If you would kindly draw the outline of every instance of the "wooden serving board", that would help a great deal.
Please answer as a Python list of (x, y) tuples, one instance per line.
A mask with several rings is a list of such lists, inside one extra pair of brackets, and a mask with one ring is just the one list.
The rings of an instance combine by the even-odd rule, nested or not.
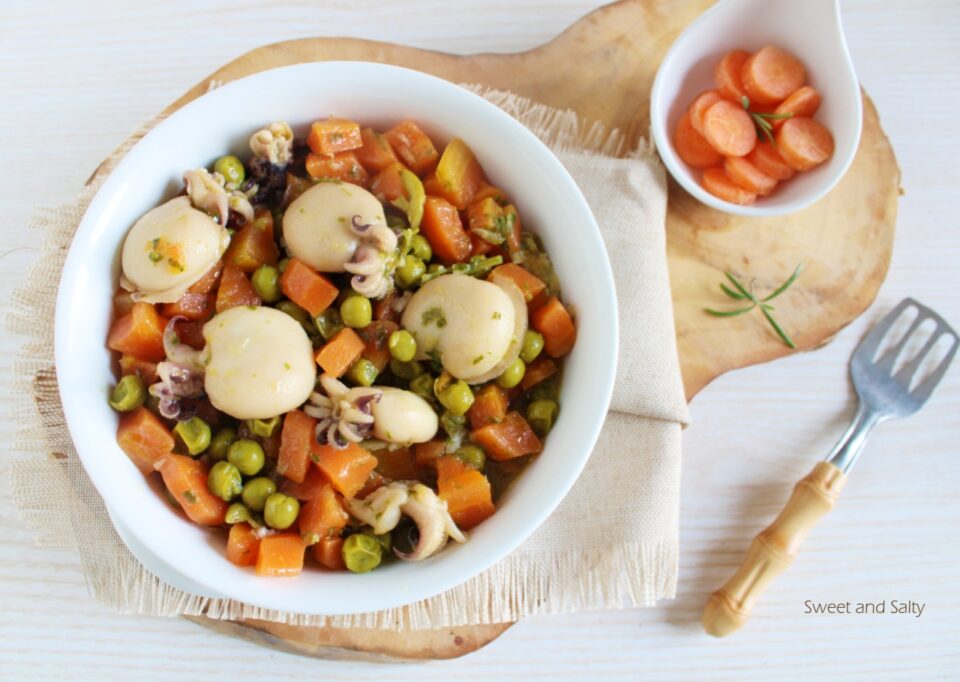
[[(805, 272), (776, 307), (801, 351), (818, 347), (858, 316), (872, 302), (886, 274), (892, 249), (901, 174), (872, 102), (865, 96), (862, 140), (856, 158), (844, 179), (827, 197), (804, 211), (783, 218), (746, 218), (720, 213), (699, 203), (670, 180), (667, 222), (667, 246), (681, 368), (688, 399), (722, 372), (770, 360), (792, 353), (755, 315), (718, 319), (703, 314), (703, 308), (728, 303), (717, 287), (726, 269), (756, 279), (759, 291), (775, 287), (802, 261)], [(274, 67), (321, 60), (359, 60), (388, 63), (416, 69), (456, 82), (476, 83), (510, 91), (624, 131), (632, 145), (649, 132), (649, 93), (660, 60), (680, 32), (713, 2), (709, 0), (623, 0), (590, 13), (549, 43), (524, 53), (457, 56), (385, 43), (346, 38), (318, 38), (289, 41), (258, 48), (229, 63), (187, 92), (163, 113), (168, 114), (206, 92), (212, 86)], [(453, 658), (477, 649), (500, 635), (510, 624), (400, 633), (361, 629), (307, 628), (250, 620), (237, 623), (198, 618), (193, 620), (219, 631), (299, 653), (325, 657), (379, 660)], [(105, 162), (93, 177), (113, 165)]]

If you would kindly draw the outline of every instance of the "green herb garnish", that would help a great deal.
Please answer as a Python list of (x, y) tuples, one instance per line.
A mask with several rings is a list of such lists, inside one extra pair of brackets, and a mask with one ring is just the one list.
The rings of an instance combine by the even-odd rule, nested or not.
[(442, 328), (446, 326), (447, 322), (443, 310), (438, 307), (431, 307), (423, 313), (421, 322), (425, 326), (429, 325), (431, 322), (435, 323), (438, 328)]
[(466, 263), (457, 263), (449, 267), (441, 265), (433, 266), (421, 279), (421, 285), (441, 275), (451, 273), (478, 277), (482, 277), (495, 267), (503, 263), (503, 257), (499, 255), (487, 258), (480, 256), (474, 256)]
[(772, 132), (773, 128), (770, 120), (778, 120), (787, 119), (793, 117), (793, 112), (788, 112), (781, 114), (765, 113), (750, 111), (750, 99), (746, 96), (741, 97), (741, 104), (750, 116), (756, 127), (759, 135), (766, 137), (773, 147), (777, 146)]
[(724, 283), (720, 283), (720, 289), (729, 297), (738, 301), (750, 301), (749, 305), (745, 307), (727, 311), (720, 311), (708, 308), (704, 309), (706, 313), (718, 317), (732, 317), (747, 313), (758, 307), (775, 332), (785, 344), (791, 348), (796, 348), (795, 343), (771, 314), (775, 307), (767, 303), (783, 293), (793, 284), (800, 274), (803, 266), (801, 262), (789, 278), (770, 294), (763, 298), (758, 298), (753, 292), (753, 279), (747, 288), (730, 272), (724, 272), (725, 276), (734, 287), (733, 290)]

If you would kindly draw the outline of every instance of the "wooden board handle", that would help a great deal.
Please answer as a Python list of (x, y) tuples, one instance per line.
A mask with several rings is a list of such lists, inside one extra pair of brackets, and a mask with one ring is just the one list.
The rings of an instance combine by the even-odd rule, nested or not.
[(831, 463), (823, 461), (818, 463), (811, 472), (796, 485), (789, 501), (773, 523), (756, 536), (742, 565), (726, 584), (711, 595), (701, 620), (706, 632), (717, 637), (723, 637), (736, 631), (746, 623), (756, 602), (769, 583), (792, 563), (804, 538), (820, 519), (832, 509), (846, 481), (846, 475)]

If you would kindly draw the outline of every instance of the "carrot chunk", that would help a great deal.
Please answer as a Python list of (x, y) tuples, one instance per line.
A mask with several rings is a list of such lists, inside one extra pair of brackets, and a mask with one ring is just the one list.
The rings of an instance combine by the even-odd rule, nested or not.
[(248, 523), (239, 523), (232, 525), (228, 536), (227, 551), (228, 561), (238, 566), (249, 566), (257, 564), (260, 542), (260, 538)]
[(315, 560), (324, 567), (331, 570), (338, 571), (346, 570), (346, 566), (343, 560), (342, 555), (343, 537), (337, 537), (323, 538), (317, 544), (313, 545), (313, 552)]
[(421, 224), (421, 231), (428, 240), (435, 256), (440, 260), (447, 264), (465, 261), (469, 257), (472, 246), (469, 235), (463, 227), (459, 213), (454, 205), (440, 197), (428, 196), (425, 201), (424, 212)]
[(156, 463), (163, 458), (172, 453), (175, 444), (175, 440), (170, 430), (162, 421), (145, 407), (139, 407), (120, 416), (117, 433), (117, 443), (144, 475), (152, 472)]
[(315, 317), (325, 310), (337, 297), (339, 290), (325, 277), (298, 259), (291, 258), (280, 278), (281, 289), (288, 298)]
[(266, 536), (261, 539), (257, 558), (255, 571), (258, 576), (289, 577), (298, 575), (302, 570), (306, 546), (301, 541), (299, 534), (286, 532)]
[(729, 100), (739, 103), (746, 94), (743, 84), (741, 74), (744, 64), (751, 55), (743, 50), (735, 50), (726, 54), (715, 67), (714, 78), (716, 85), (722, 96)]
[(317, 420), (301, 411), (294, 409), (285, 415), (281, 432), (279, 455), (277, 462), (277, 472), (291, 480), (297, 483), (303, 483), (310, 463), (309, 457), (312, 443), (315, 439), (315, 428), (317, 424)]
[(410, 120), (405, 120), (396, 125), (384, 134), (384, 138), (388, 141), (402, 162), (414, 172), (421, 175), (433, 169), (439, 158), (439, 154), (433, 143), (419, 125)]
[(490, 483), (488, 479), (478, 470), (465, 466), (454, 457), (446, 456), (437, 460), (439, 497), (446, 502), (449, 513), (458, 527), (464, 530), (472, 529), (495, 512)]
[(296, 483), (284, 477), (278, 483), (278, 490), (299, 500), (303, 501), (307, 501), (314, 498), (319, 494), (323, 487), (330, 484), (329, 480), (317, 467), (311, 466), (307, 471), (303, 482)]
[(196, 282), (187, 289), (189, 293), (209, 294), (214, 292), (219, 285), (224, 265), (222, 258)]
[(777, 185), (777, 180), (763, 173), (746, 159), (739, 157), (727, 157), (724, 161), (724, 171), (730, 180), (742, 188), (761, 196), (766, 196), (773, 192)]
[(259, 305), (261, 301), (248, 278), (238, 266), (231, 263), (225, 265), (216, 299), (215, 307), (217, 314), (233, 307), (245, 305)]
[(548, 357), (541, 356), (527, 367), (521, 382), (521, 386), (523, 390), (528, 390), (550, 377), (558, 372), (558, 367), (554, 361)]
[(470, 438), (484, 449), (489, 457), (497, 461), (502, 461), (529, 454), (535, 454), (541, 452), (543, 448), (542, 444), (524, 417), (517, 412), (513, 411), (507, 413), (501, 423), (488, 425), (471, 431)]
[(163, 304), (161, 308), (162, 316), (168, 318), (179, 316), (185, 317), (189, 320), (206, 320), (214, 313), (215, 295), (186, 292), (177, 302)]
[(361, 355), (365, 348), (365, 343), (350, 327), (344, 327), (322, 347), (316, 353), (315, 360), (325, 373), (338, 377), (342, 376)]
[(440, 190), (440, 195), (460, 210), (466, 209), (468, 205), (483, 182), (483, 172), (473, 153), (463, 140), (459, 138), (455, 138), (448, 143), (440, 159), (435, 171)]
[(750, 205), (756, 200), (756, 194), (740, 187), (732, 182), (721, 166), (704, 170), (702, 178), (702, 185), (708, 192), (725, 201), (741, 205)]
[[(792, 117), (804, 117), (811, 118), (817, 111), (821, 102), (821, 96), (819, 92), (810, 86), (803, 86), (794, 92), (778, 105), (773, 112), (776, 115), (792, 114)], [(770, 121), (775, 131), (788, 119), (774, 119)]]
[(377, 458), (378, 462), (376, 471), (386, 478), (394, 481), (411, 480), (418, 480), (421, 476), (420, 468), (416, 464), (414, 452), (411, 448), (400, 448), (393, 450), (385, 448), (377, 452)]
[(133, 356), (127, 355), (122, 355), (119, 361), (121, 376), (132, 375), (138, 376), (143, 380), (144, 384), (148, 386), (156, 382), (158, 378), (157, 373), (157, 363), (138, 359)]
[(809, 118), (800, 117), (787, 119), (776, 133), (776, 140), (779, 153), (784, 160), (789, 166), (798, 171), (804, 171), (809, 170), (826, 161), (832, 156), (834, 149), (834, 141), (830, 132), (824, 126)]
[(330, 445), (322, 445), (314, 443), (312, 447), (311, 458), (330, 481), (334, 488), (347, 499), (353, 498), (364, 486), (369, 476), (377, 466), (377, 459), (369, 452), (355, 443), (349, 444), (346, 448), (339, 450)]
[(690, 121), (694, 129), (703, 136), (703, 116), (705, 112), (710, 106), (723, 98), (721, 94), (718, 90), (708, 90), (697, 97), (692, 103), (688, 111), (690, 115)]
[(437, 460), (444, 454), (445, 448), (443, 441), (432, 440), (422, 443), (416, 443), (413, 448), (415, 462), (419, 468), (426, 468), (435, 467)]
[(545, 303), (530, 314), (531, 325), (544, 336), (544, 349), (548, 355), (555, 358), (560, 357), (570, 352), (574, 345), (576, 338), (576, 328), (568, 311), (556, 297), (550, 297)]
[(758, 142), (753, 151), (745, 157), (749, 161), (759, 170), (766, 175), (779, 181), (788, 180), (796, 174), (796, 171), (789, 166), (783, 159), (777, 149), (767, 142)]
[(690, 113), (684, 113), (676, 127), (673, 140), (675, 150), (683, 162), (695, 168), (706, 168), (720, 163), (723, 157), (692, 125)]
[(307, 143), (312, 152), (319, 155), (333, 155), (339, 152), (360, 148), (363, 143), (359, 124), (348, 120), (336, 118), (331, 118), (326, 120), (313, 122), (307, 139)]
[(501, 189), (483, 181), (474, 196), (474, 202), (478, 202), (490, 197), (499, 204), (503, 205), (508, 203), (505, 193)]
[(245, 273), (251, 273), (263, 265), (276, 265), (279, 257), (279, 251), (274, 238), (274, 227), (271, 212), (261, 208), (255, 215), (254, 219), (238, 231), (232, 238), (230, 244), (224, 256), (224, 262), (236, 266)]
[(764, 47), (752, 55), (744, 62), (740, 74), (744, 90), (752, 102), (762, 105), (776, 105), (804, 85), (806, 74), (802, 63), (790, 53), (778, 47), (770, 45)]
[(402, 164), (398, 162), (389, 165), (377, 174), (372, 180), (370, 184), (370, 190), (376, 197), (380, 201), (384, 203), (391, 203), (398, 199), (407, 198), (406, 190), (403, 183), (402, 172), (406, 167)]
[(495, 384), (491, 383), (476, 393), (474, 402), (468, 412), (471, 428), (477, 429), (487, 425), (501, 422), (505, 416), (509, 405), (509, 398), (502, 388)]
[(325, 538), (337, 536), (349, 521), (349, 515), (344, 508), (341, 499), (329, 484), (322, 488), (317, 496), (309, 500), (302, 506), (298, 519), (301, 540), (307, 545), (313, 545)]
[(157, 461), (155, 467), (161, 474), (165, 485), (170, 493), (179, 504), (189, 519), (198, 524), (212, 526), (224, 523), (227, 505), (225, 501), (211, 493), (207, 486), (208, 468), (200, 461), (184, 455), (169, 454)]
[(318, 178), (338, 180), (364, 187), (369, 186), (370, 176), (358, 159), (357, 154), (353, 151), (345, 151), (331, 156), (309, 153), (305, 161), (306, 172), (313, 178)]
[(756, 128), (750, 116), (741, 105), (725, 100), (721, 100), (710, 106), (703, 114), (703, 123), (704, 137), (714, 149), (725, 156), (744, 156), (754, 148), (757, 140)]
[(361, 132), (362, 146), (354, 152), (359, 162), (370, 172), (377, 173), (398, 160), (395, 153), (387, 140), (371, 128), (362, 128)]
[(520, 265), (510, 263), (495, 267), (488, 279), (494, 279), (494, 274), (507, 277), (513, 281), (521, 291), (526, 302), (531, 309), (536, 307), (545, 300), (546, 288), (545, 283)]
[(130, 355), (142, 360), (157, 362), (164, 359), (166, 355), (163, 346), (163, 332), (168, 320), (161, 317), (153, 305), (145, 302), (136, 302), (130, 312), (114, 321), (108, 336), (108, 347), (123, 354)]

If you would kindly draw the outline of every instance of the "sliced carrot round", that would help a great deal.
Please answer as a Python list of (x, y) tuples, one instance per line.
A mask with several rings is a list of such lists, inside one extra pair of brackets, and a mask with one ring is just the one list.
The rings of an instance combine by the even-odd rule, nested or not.
[(725, 156), (743, 156), (750, 152), (756, 144), (757, 138), (755, 126), (749, 114), (743, 109), (742, 105), (725, 100), (721, 100), (711, 105), (703, 114), (703, 135), (713, 148)]
[(696, 131), (703, 135), (702, 121), (703, 113), (713, 104), (722, 99), (720, 92), (716, 90), (708, 90), (697, 97), (692, 103), (689, 109), (690, 119), (691, 123)]
[[(773, 112), (776, 115), (792, 114), (792, 117), (812, 117), (816, 112), (821, 102), (821, 94), (811, 86), (803, 86), (787, 97)], [(779, 128), (786, 119), (774, 119), (770, 121), (775, 130)]]
[(766, 46), (748, 58), (743, 65), (740, 76), (744, 89), (752, 102), (763, 105), (777, 104), (804, 85), (806, 74), (802, 63), (790, 53), (775, 46)]
[(812, 119), (803, 117), (787, 119), (776, 133), (776, 140), (779, 153), (786, 163), (796, 170), (801, 171), (809, 170), (829, 159), (832, 155), (834, 150), (834, 141), (830, 132), (823, 126)]
[(724, 171), (730, 180), (744, 189), (762, 196), (767, 196), (776, 188), (777, 180), (765, 174), (746, 159), (739, 157), (727, 157), (724, 161)]
[(722, 161), (722, 156), (693, 128), (690, 115), (686, 112), (678, 123), (674, 135), (674, 146), (677, 153), (684, 162), (695, 168), (704, 168), (716, 165)]
[(716, 85), (722, 96), (728, 99), (739, 103), (746, 94), (741, 78), (742, 67), (750, 56), (748, 52), (741, 50), (735, 50), (725, 54), (715, 68), (714, 76)]
[(703, 172), (702, 185), (708, 192), (721, 199), (728, 202), (741, 205), (750, 205), (756, 200), (756, 194), (740, 187), (732, 182), (721, 167), (708, 168)]
[(766, 175), (778, 181), (788, 180), (795, 175), (796, 171), (787, 164), (780, 155), (776, 148), (767, 142), (758, 142), (753, 151), (745, 157), (749, 161), (759, 170)]

